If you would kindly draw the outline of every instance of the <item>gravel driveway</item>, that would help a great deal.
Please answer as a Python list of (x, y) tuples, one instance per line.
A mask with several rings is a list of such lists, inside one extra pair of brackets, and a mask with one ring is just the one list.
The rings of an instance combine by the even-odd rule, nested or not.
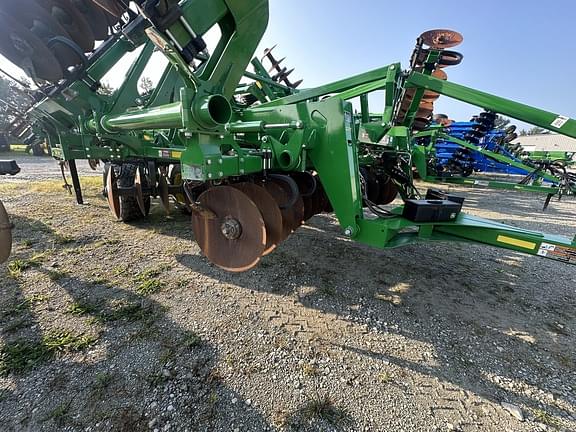
[[(175, 211), (167, 218), (156, 204), (148, 221), (127, 226), (113, 221), (96, 184), (86, 189), (87, 205), (79, 206), (63, 192), (31, 192), (24, 181), (8, 185), (0, 179), (0, 196), (16, 224), (14, 253), (10, 265), (0, 265), (0, 430), (5, 431), (232, 431), (298, 430), (309, 431), (511, 431), (576, 430), (576, 269), (560, 263), (487, 247), (463, 244), (421, 244), (382, 252), (343, 239), (332, 216), (316, 216), (250, 272), (229, 275), (208, 263), (193, 240), (188, 217)], [(543, 197), (536, 195), (451, 188), (466, 195), (467, 212), (516, 225), (571, 236), (576, 233), (575, 202), (567, 199), (541, 212)]]

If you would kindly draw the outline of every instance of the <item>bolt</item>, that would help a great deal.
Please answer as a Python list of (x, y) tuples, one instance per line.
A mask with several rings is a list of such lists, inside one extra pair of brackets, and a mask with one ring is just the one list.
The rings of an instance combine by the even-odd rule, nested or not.
[(245, 172), (245, 170), (244, 169), (240, 169), (240, 174), (244, 174)]
[(208, 179), (209, 177), (211, 180), (212, 176), (212, 173), (209, 173), (208, 175)]
[(219, 176), (222, 177), (224, 176), (224, 173), (223, 172), (219, 172)]
[(345, 235), (349, 237), (352, 236), (353, 231), (351, 227), (347, 227), (344, 232)]
[(244, 158), (240, 158), (240, 162), (243, 163), (244, 163)]
[(210, 165), (212, 164), (212, 161), (211, 160), (207, 160), (207, 164)]
[(240, 224), (237, 220), (230, 217), (227, 217), (222, 223), (220, 228), (222, 233), (224, 237), (230, 240), (234, 240), (239, 238), (242, 233), (242, 228)]
[(219, 159), (219, 164), (222, 164), (223, 163), (223, 159)]

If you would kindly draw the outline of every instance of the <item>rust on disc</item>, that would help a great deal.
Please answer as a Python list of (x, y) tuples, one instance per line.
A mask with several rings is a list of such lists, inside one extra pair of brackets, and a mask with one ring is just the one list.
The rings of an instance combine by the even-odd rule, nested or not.
[(94, 49), (95, 39), (89, 23), (76, 7), (71, 0), (44, 0), (38, 3), (48, 11), (68, 33), (74, 42), (85, 52), (89, 52)]
[(170, 210), (169, 191), (168, 183), (165, 176), (160, 175), (158, 179), (159, 199), (160, 197), (161, 204), (167, 215), (170, 214)]
[(282, 240), (283, 231), (282, 216), (281, 212), (274, 198), (268, 193), (264, 187), (251, 183), (245, 182), (231, 185), (241, 191), (249, 197), (259, 209), (265, 224), (266, 230), (266, 247), (262, 255), (266, 255), (273, 251)]
[(301, 226), (304, 221), (304, 201), (299, 193), (298, 196), (293, 204), (289, 207), (285, 208), (293, 198), (290, 194), (292, 193), (288, 185), (284, 182), (271, 179), (263, 184), (266, 189), (275, 200), (280, 208), (283, 219), (283, 236), (285, 240), (291, 233)]
[(396, 198), (398, 194), (398, 190), (396, 185), (390, 178), (384, 183), (380, 183), (379, 199), (379, 203), (385, 205), (391, 203)]
[(120, 220), (120, 203), (117, 186), (116, 185), (116, 180), (114, 172), (114, 169), (111, 165), (108, 172), (106, 183), (107, 193), (107, 199), (110, 211), (114, 215), (117, 220)]
[(222, 269), (233, 272), (241, 272), (253, 268), (259, 261), (266, 247), (266, 229), (264, 221), (258, 207), (245, 193), (231, 186), (218, 186), (209, 189), (201, 194), (198, 199), (198, 204), (214, 213), (217, 217), (213, 218), (204, 217), (200, 212), (193, 211), (192, 218), (193, 229), (198, 245), (207, 258), (213, 263)]
[(143, 194), (142, 190), (142, 186), (140, 170), (138, 167), (136, 170), (134, 182), (134, 192), (138, 206), (141, 212), (142, 216), (146, 216), (146, 211), (145, 207)]
[(445, 71), (441, 69), (437, 69), (432, 73), (432, 77), (442, 80), (447, 80), (447, 75)]
[(435, 29), (423, 33), (420, 37), (423, 41), (423, 43), (433, 49), (442, 49), (451, 48), (461, 44), (463, 40), (463, 36), (459, 33), (455, 31), (451, 30), (443, 29)]
[(58, 60), (50, 51), (46, 44), (27, 28), (6, 14), (0, 11), (0, 52), (16, 65), (25, 69), (28, 64), (32, 64), (33, 72), (38, 78), (49, 81), (57, 81), (63, 77), (63, 71)]

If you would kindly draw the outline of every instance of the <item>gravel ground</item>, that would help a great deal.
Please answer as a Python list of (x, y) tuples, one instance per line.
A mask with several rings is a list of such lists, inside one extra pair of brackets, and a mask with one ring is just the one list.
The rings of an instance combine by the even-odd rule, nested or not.
[[(156, 204), (148, 220), (131, 226), (113, 221), (95, 183), (85, 191), (87, 205), (79, 206), (56, 186), (55, 191), (32, 192), (26, 182), (0, 185), (0, 195), (16, 226), (12, 263), (0, 265), (0, 431), (255, 431), (278, 430), (329, 431), (576, 431), (576, 271), (572, 266), (512, 252), (465, 244), (422, 244), (382, 252), (344, 239), (331, 216), (316, 216), (251, 271), (241, 274), (227, 274), (207, 262), (193, 241), (188, 217), (175, 211), (167, 218)], [(451, 188), (466, 195), (468, 212), (518, 226), (572, 236), (576, 231), (573, 200), (554, 202), (545, 214), (541, 213), (542, 196)]]

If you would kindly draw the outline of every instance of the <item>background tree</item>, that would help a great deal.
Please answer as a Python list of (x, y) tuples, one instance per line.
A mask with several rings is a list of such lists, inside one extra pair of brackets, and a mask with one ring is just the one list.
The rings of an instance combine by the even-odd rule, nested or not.
[(500, 115), (497, 115), (495, 121), (495, 127), (496, 129), (500, 129), (502, 130), (507, 128), (510, 123), (510, 119), (507, 118)]
[(543, 134), (548, 134), (551, 132), (547, 130), (536, 126), (532, 128), (527, 130), (524, 129), (520, 131), (519, 135), (522, 136), (538, 135)]
[(154, 84), (152, 80), (148, 77), (144, 76), (140, 79), (139, 86), (141, 90), (141, 95), (149, 95), (152, 91), (154, 88)]

